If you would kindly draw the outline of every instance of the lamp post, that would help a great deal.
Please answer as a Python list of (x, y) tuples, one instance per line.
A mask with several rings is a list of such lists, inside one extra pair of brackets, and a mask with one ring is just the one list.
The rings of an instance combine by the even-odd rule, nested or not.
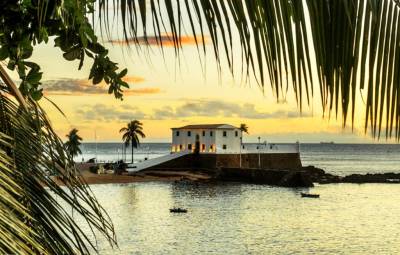
[(95, 146), (95, 163), (98, 163), (98, 153), (97, 148), (98, 150), (97, 145), (97, 133), (95, 128), (94, 132)]
[(258, 137), (258, 164), (259, 168), (261, 168), (261, 164), (260, 151), (260, 141), (261, 137)]
[(242, 165), (241, 153), (242, 145), (242, 137), (240, 137), (240, 152), (239, 150), (240, 154), (239, 166), (241, 169)]

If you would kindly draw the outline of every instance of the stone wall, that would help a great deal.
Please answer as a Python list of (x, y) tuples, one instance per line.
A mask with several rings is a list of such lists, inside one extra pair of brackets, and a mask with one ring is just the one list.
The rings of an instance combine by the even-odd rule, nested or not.
[[(149, 168), (151, 170), (173, 169), (178, 170), (178, 169), (191, 170), (212, 169), (229, 168), (240, 168), (240, 154), (189, 154), (153, 167)], [(242, 154), (241, 157), (242, 164), (241, 165), (242, 168), (254, 168), (284, 170), (297, 170), (302, 167), (299, 153), (275, 153), (273, 154)]]

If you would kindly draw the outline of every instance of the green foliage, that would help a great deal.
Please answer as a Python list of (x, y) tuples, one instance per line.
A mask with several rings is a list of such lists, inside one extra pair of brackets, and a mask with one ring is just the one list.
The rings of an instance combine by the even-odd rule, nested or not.
[[(80, 178), (75, 175), (75, 167), (73, 161), (65, 152), (62, 142), (54, 132), (45, 114), (36, 101), (31, 99), (27, 101), (26, 108), (15, 104), (10, 97), (9, 91), (0, 85), (0, 229), (0, 254), (88, 254), (96, 250), (95, 242), (77, 225), (74, 216), (82, 217), (93, 231), (103, 234), (113, 246), (116, 242), (113, 225), (104, 209), (99, 205), (86, 183)], [(57, 176), (66, 188), (61, 188), (51, 175)]]
[(98, 169), (99, 171), (99, 166), (97, 165), (93, 165), (95, 166), (90, 166), (89, 169), (90, 172), (96, 174), (97, 174)]
[(35, 45), (42, 43), (48, 43), (50, 36), (54, 38), (55, 46), (61, 49), (64, 58), (69, 61), (79, 61), (79, 70), (83, 65), (85, 57), (92, 59), (93, 63), (89, 79), (93, 79), (93, 84), (97, 84), (104, 80), (109, 86), (109, 93), (122, 100), (123, 88), (129, 88), (128, 84), (120, 79), (126, 74), (125, 70), (119, 73), (117, 64), (111, 61), (108, 56), (108, 52), (99, 42), (87, 17), (94, 12), (94, 0), (79, 1), (71, 0), (58, 1), (42, 0), (0, 1), (0, 61), (8, 60), (8, 69), (17, 71), (21, 80), (20, 89), (23, 95), (30, 96), (35, 100), (39, 100), (42, 96), (41, 80), (42, 76), (39, 65), (28, 60), (32, 55)]

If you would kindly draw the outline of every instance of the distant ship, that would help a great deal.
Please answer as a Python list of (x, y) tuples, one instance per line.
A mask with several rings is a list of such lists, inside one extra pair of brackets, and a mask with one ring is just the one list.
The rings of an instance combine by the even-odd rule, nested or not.
[(332, 141), (330, 142), (320, 142), (320, 144), (334, 144), (334, 142)]

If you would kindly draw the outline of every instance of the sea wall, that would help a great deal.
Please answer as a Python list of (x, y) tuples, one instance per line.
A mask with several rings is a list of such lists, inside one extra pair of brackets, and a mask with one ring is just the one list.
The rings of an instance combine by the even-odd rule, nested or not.
[(232, 168), (258, 169), (271, 170), (299, 170), (302, 166), (299, 153), (284, 153), (262, 154), (258, 154), (242, 154), (241, 156), (238, 154), (189, 154), (172, 160), (150, 168), (147, 170), (153, 170), (172, 169), (176, 170), (180, 169), (191, 170), (211, 169)]
[(235, 154), (189, 154), (160, 164), (143, 170), (143, 172), (150, 171), (187, 171), (200, 172), (208, 174), (215, 180), (226, 181), (234, 181), (274, 185), (288, 187), (312, 187), (313, 185), (308, 175), (301, 171), (302, 166), (299, 153), (272, 153), (270, 154), (242, 154), (242, 156)]
[(226, 181), (236, 181), (253, 183), (262, 184), (266, 184), (287, 187), (313, 187), (313, 184), (308, 174), (302, 171), (280, 170), (249, 169), (241, 168), (222, 168), (218, 170), (218, 175), (215, 177), (219, 180)]
[(244, 168), (275, 169), (296, 170), (302, 167), (301, 161), (299, 153), (283, 153), (261, 154), (254, 153), (252, 154), (241, 154), (241, 167), (240, 164), (240, 155), (236, 154), (217, 154), (217, 167), (233, 168), (237, 168), (239, 167)]

